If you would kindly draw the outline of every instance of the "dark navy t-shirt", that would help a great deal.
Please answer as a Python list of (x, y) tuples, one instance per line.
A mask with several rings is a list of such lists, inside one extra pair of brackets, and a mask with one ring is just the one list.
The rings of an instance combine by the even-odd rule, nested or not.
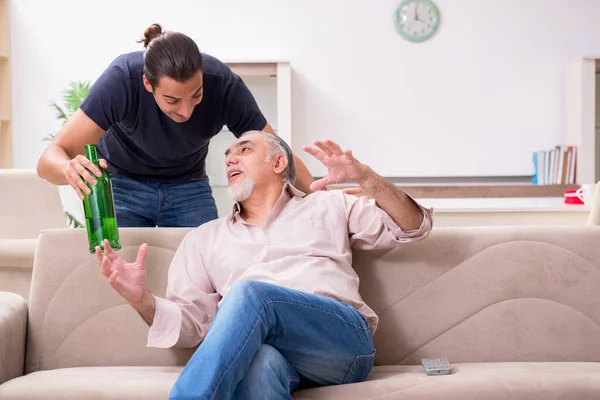
[(267, 122), (252, 95), (239, 76), (233, 73), (228, 66), (208, 54), (203, 54), (205, 65), (203, 77), (203, 100), (195, 107), (190, 119), (183, 123), (175, 122), (160, 110), (152, 94), (146, 90), (143, 84), (143, 50), (121, 55), (115, 59), (94, 84), (81, 106), (82, 111), (98, 125), (107, 131), (97, 146), (99, 158), (107, 159), (109, 173), (115, 173), (141, 180), (168, 182), (181, 182), (196, 179), (205, 179), (205, 160), (210, 139), (226, 126), (237, 137), (249, 130), (262, 130)]

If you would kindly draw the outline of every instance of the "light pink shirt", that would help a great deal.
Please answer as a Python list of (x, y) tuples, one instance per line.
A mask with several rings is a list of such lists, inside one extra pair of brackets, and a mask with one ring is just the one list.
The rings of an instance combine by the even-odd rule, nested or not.
[(359, 293), (359, 279), (352, 266), (352, 248), (361, 249), (389, 248), (408, 242), (425, 238), (431, 230), (433, 210), (420, 207), (424, 217), (420, 229), (411, 231), (402, 231), (386, 213), (366, 198), (344, 194), (341, 190), (315, 192), (307, 196), (287, 183), (267, 220), (264, 228), (248, 224), (241, 218), (239, 205), (235, 203), (232, 215), (205, 223), (187, 234), (174, 256), (169, 272), (166, 299), (156, 297), (156, 312), (148, 337), (148, 347), (193, 347), (203, 340), (222, 299), (234, 283), (241, 280), (256, 280), (315, 294), (344, 302), (353, 306), (366, 318), (375, 333), (379, 317), (363, 301)]

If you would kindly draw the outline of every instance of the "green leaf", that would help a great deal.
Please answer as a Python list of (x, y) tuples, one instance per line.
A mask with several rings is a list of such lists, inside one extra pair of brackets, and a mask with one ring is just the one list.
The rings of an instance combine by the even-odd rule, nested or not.
[(73, 114), (80, 106), (83, 101), (90, 91), (91, 85), (89, 81), (82, 82), (70, 82), (70, 88), (63, 92), (64, 96), (63, 97), (64, 105), (67, 111), (69, 116)]
[[(91, 83), (88, 81), (71, 81), (67, 90), (63, 91), (63, 101), (64, 103), (62, 107), (55, 102), (50, 103), (50, 107), (54, 109), (57, 119), (62, 121), (63, 124), (70, 118), (72, 114), (78, 110), (81, 104), (87, 96), (91, 88)], [(56, 134), (49, 134), (43, 138), (43, 141), (47, 141), (52, 142)]]
[[(69, 83), (69, 88), (63, 92), (63, 101), (64, 103), (62, 107), (55, 102), (51, 102), (50, 106), (55, 112), (57, 120), (62, 120), (63, 125), (74, 112), (78, 110), (81, 104), (87, 96), (91, 87), (91, 83), (88, 81), (73, 81)], [(52, 142), (56, 134), (49, 134), (43, 138), (43, 141), (47, 141)]]
[(63, 123), (67, 120), (67, 116), (64, 111), (59, 105), (54, 102), (53, 101), (50, 105), (55, 111), (57, 119), (62, 120), (64, 120)]
[(74, 228), (84, 228), (85, 226), (74, 216), (70, 213), (66, 211), (65, 210), (65, 215), (66, 215), (68, 220), (69, 226), (71, 226)]

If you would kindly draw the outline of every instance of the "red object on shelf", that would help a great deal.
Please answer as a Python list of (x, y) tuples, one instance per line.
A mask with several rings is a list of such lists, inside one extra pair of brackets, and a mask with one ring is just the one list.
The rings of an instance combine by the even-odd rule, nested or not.
[(569, 189), (564, 191), (564, 198), (565, 196), (564, 203), (567, 204), (584, 204), (582, 200), (576, 195), (576, 191), (579, 189)]

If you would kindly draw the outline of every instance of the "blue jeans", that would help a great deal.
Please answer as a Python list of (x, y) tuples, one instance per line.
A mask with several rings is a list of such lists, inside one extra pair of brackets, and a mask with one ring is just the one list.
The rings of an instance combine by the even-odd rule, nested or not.
[(209, 399), (213, 400), (244, 399), (291, 399), (291, 393), (302, 383), (308, 387), (352, 383), (365, 380), (372, 369), (375, 356), (370, 328), (364, 317), (352, 306), (320, 296), (256, 281), (239, 281), (232, 286), (222, 302), (204, 340), (189, 361), (171, 390), (169, 399)]
[(135, 180), (118, 174), (111, 174), (117, 223), (119, 227), (196, 227), (218, 217), (217, 209), (208, 180), (196, 180), (183, 183), (164, 183)]

